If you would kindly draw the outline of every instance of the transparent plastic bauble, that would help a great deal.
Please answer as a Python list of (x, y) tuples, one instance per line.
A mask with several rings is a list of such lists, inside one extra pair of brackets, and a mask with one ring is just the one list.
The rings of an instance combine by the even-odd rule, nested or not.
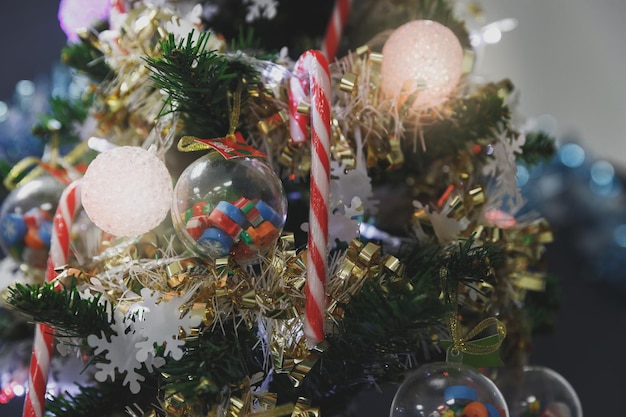
[(541, 366), (523, 366), (518, 368), (499, 370), (495, 382), (503, 394), (508, 405), (511, 417), (583, 417), (582, 407), (575, 391), (569, 382), (561, 375), (552, 369)]
[(175, 185), (172, 211), (172, 222), (177, 235), (187, 248), (197, 256), (210, 259), (215, 259), (230, 256), (244, 263), (254, 262), (276, 242), (285, 224), (287, 212), (287, 200), (281, 180), (267, 163), (259, 159), (244, 157), (227, 159), (217, 152), (211, 152), (190, 164), (181, 174)]
[(503, 396), (495, 384), (488, 378), (474, 368), (460, 363), (437, 362), (423, 365), (410, 374), (400, 386), (393, 399), (390, 413), (390, 417), (509, 417), (507, 406)]
[(51, 175), (41, 175), (20, 185), (9, 193), (4, 201), (0, 210), (0, 245), (5, 254), (12, 257), (28, 270), (41, 271), (45, 270), (48, 256), (53, 226), (53, 219), (58, 203), (66, 185)]

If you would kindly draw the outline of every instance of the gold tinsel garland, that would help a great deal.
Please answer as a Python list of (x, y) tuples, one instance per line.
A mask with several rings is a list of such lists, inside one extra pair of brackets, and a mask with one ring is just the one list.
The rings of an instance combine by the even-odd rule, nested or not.
[[(272, 250), (253, 267), (245, 267), (228, 258), (211, 261), (176, 254), (171, 248), (162, 249), (156, 234), (148, 234), (136, 241), (106, 241), (88, 265), (68, 265), (59, 280), (78, 279), (79, 289), (93, 286), (104, 293), (114, 307), (123, 310), (138, 298), (127, 299), (128, 290), (135, 294), (146, 287), (163, 294), (163, 298), (189, 296), (181, 312), (191, 311), (203, 317), (202, 327), (183, 337), (197, 337), (201, 331), (221, 331), (219, 324), (232, 317), (248, 328), (264, 322), (267, 362), (276, 374), (287, 374), (294, 387), (298, 387), (328, 347), (324, 343), (310, 350), (305, 343), (303, 330), (304, 288), (306, 273), (306, 249), (296, 251), (293, 233), (282, 234)], [(484, 221), (481, 214), (491, 202), (475, 170), (471, 148), (448, 165), (443, 185), (432, 173), (443, 166), (434, 160), (432, 170), (415, 181), (416, 194), (427, 197), (423, 205), (412, 210), (411, 227), (431, 242), (436, 240), (432, 218), (432, 212), (445, 212), (448, 218), (465, 224), (459, 239), (473, 238), (476, 245), (487, 243), (504, 244), (506, 258), (505, 267), (494, 272), (494, 283), (483, 281), (458, 285), (458, 304), (466, 316), (489, 317), (509, 301), (522, 304), (526, 291), (544, 291), (546, 274), (535, 268), (551, 236), (549, 226), (541, 219), (502, 228)], [(381, 54), (365, 44), (332, 65), (334, 87), (332, 155), (347, 170), (356, 169), (358, 145), (365, 151), (367, 168), (381, 167), (391, 172), (404, 166), (408, 152), (425, 152), (427, 147), (422, 134), (422, 127), (455, 118), (450, 102), (439, 109), (410, 115), (410, 100), (400, 109), (381, 99), (379, 90)], [(147, 71), (139, 62), (142, 55), (158, 55), (158, 42), (165, 37), (160, 25), (174, 17), (166, 11), (146, 6), (135, 10), (129, 16), (117, 44), (124, 53), (115, 62), (116, 77), (98, 87), (99, 105), (93, 115), (99, 122), (98, 133), (115, 143), (136, 145), (151, 132), (163, 97), (146, 83)], [(289, 139), (285, 85), (264, 83), (246, 86), (252, 98), (241, 123), (249, 125), (249, 143), (264, 148), (277, 170), (285, 169), (290, 179), (306, 177), (310, 169), (308, 145), (295, 145)], [(355, 239), (349, 242), (346, 249), (337, 252), (328, 277), (326, 317), (330, 331), (344, 318), (342, 309), (368, 280), (384, 285), (407, 285), (406, 266), (393, 254), (385, 253), (380, 245)], [(277, 405), (276, 394), (252, 389), (259, 377), (250, 375), (232, 386), (226, 407), (228, 416), (319, 416), (321, 411), (305, 398), (300, 398), (295, 404)], [(196, 406), (178, 392), (162, 392), (162, 411), (173, 417), (194, 416)], [(450, 329), (459, 344), (467, 342), (461, 334), (473, 335), (472, 329), (476, 320), (460, 320)], [(108, 58), (115, 53), (107, 45), (92, 40)], [(155, 409), (142, 416), (159, 415)], [(278, 64), (256, 62), (261, 66)], [(218, 415), (216, 408), (208, 415)]]

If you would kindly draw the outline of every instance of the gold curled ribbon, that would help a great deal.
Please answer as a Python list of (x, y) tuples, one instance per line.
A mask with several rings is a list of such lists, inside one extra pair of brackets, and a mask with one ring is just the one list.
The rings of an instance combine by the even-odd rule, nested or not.
[(317, 407), (312, 407), (310, 400), (304, 397), (299, 397), (292, 412), (291, 417), (321, 417), (320, 409)]
[(335, 160), (340, 161), (345, 169), (347, 170), (356, 169), (357, 157), (351, 145), (342, 130), (338, 120), (336, 118), (332, 118), (331, 125), (332, 140), (331, 147), (331, 151)]
[[(336, 274), (337, 277), (336, 284), (341, 287), (331, 291), (337, 294), (334, 300), (341, 303), (349, 302), (350, 297), (360, 290), (366, 280), (376, 276), (380, 271), (381, 265), (382, 248), (371, 242), (365, 244), (354, 238), (349, 244), (346, 251), (346, 255), (341, 265)], [(342, 313), (341, 309), (337, 309), (336, 303), (331, 303), (328, 310), (332, 317), (341, 318)]]
[[(16, 163), (11, 169), (4, 179), (3, 184), (6, 189), (10, 191), (15, 189), (29, 181), (34, 179), (47, 172), (63, 183), (69, 184), (71, 181), (68, 177), (66, 168), (62, 167), (57, 167), (58, 161), (45, 162), (38, 157), (32, 156), (24, 158)], [(62, 158), (62, 161), (69, 166), (74, 165), (87, 149), (87, 144), (85, 140), (74, 148), (69, 154)], [(33, 169), (28, 172), (31, 167)]]
[(284, 111), (279, 111), (261, 120), (257, 123), (257, 127), (260, 132), (264, 134), (267, 134), (278, 127), (286, 124), (288, 120), (288, 114)]
[(190, 152), (202, 150), (207, 150), (212, 148), (205, 143), (198, 141), (196, 137), (192, 136), (184, 136), (180, 138), (177, 144), (177, 149), (182, 152)]

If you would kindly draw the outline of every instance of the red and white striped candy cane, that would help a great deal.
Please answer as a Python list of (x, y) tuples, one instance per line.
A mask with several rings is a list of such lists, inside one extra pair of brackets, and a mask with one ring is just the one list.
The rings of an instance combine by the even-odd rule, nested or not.
[(329, 62), (335, 59), (341, 37), (347, 22), (351, 7), (352, 0), (337, 0), (332, 11), (325, 34), (322, 47), (322, 51), (324, 55)]
[[(23, 417), (43, 417), (45, 409), (45, 397), (48, 377), (54, 342), (53, 330), (42, 322), (36, 326), (31, 357), (29, 379), (29, 384), (25, 400), (23, 412)], [(51, 282), (56, 276), (55, 268), (65, 265), (69, 258), (71, 234), (71, 227), (76, 213), (80, 207), (80, 180), (76, 180), (68, 185), (61, 195), (53, 220), (53, 227), (46, 273), (46, 281)]]
[(310, 119), (309, 114), (298, 112), (298, 105), (307, 99), (310, 80), (308, 76), (304, 60), (302, 57), (296, 63), (294, 70), (294, 76), (291, 77), (289, 91), (289, 120), (291, 141), (295, 143), (304, 143), (308, 138), (308, 131)]
[(111, 7), (115, 12), (120, 13), (126, 13), (126, 7), (123, 0), (111, 0)]
[[(324, 313), (326, 305), (326, 280), (328, 257), (327, 253), (330, 180), (331, 82), (328, 63), (321, 51), (309, 50), (302, 54), (296, 63), (290, 85), (293, 102), (291, 108), (290, 119), (297, 115), (297, 102), (305, 98), (305, 91), (310, 92), (311, 102), (310, 117), (311, 145), (310, 205), (308, 239), (307, 264), (307, 277), (305, 289), (305, 321), (304, 326), (305, 336), (312, 345), (324, 340)], [(307, 128), (296, 123), (296, 129), (303, 129), (297, 133), (303, 135)]]

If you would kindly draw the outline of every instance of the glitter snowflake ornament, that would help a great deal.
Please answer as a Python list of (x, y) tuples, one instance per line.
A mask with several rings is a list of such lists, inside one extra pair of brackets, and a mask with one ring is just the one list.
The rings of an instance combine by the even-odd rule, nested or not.
[(165, 218), (169, 211), (173, 187), (171, 177), (163, 161), (153, 153), (140, 147), (130, 146), (121, 146), (106, 151), (98, 155), (89, 165), (82, 181), (81, 193), (82, 203), (87, 216), (102, 230), (115, 236), (130, 237), (146, 233), (159, 225)]
[(195, 161), (182, 172), (175, 186), (172, 213), (173, 225), (178, 236), (188, 249), (197, 256), (212, 259), (230, 256), (241, 262), (253, 262), (261, 255), (267, 252), (277, 240), (285, 224), (287, 209), (287, 200), (281, 181), (270, 166), (260, 159), (247, 157), (226, 158), (217, 152), (212, 152)]

